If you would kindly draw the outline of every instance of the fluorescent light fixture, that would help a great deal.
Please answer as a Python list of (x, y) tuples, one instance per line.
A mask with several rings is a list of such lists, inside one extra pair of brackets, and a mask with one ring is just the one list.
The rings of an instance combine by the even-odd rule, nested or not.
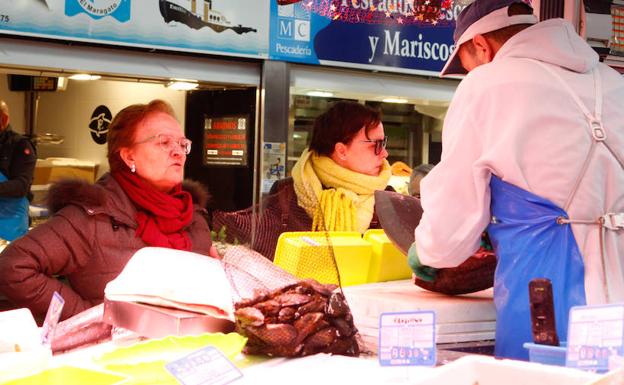
[(69, 76), (69, 79), (74, 80), (86, 81), (89, 80), (97, 80), (101, 78), (101, 76), (99, 75), (94, 75), (83, 73), (81, 74), (76, 74)]
[(64, 90), (67, 88), (68, 80), (66, 77), (61, 77), (63, 76), (57, 78), (57, 90)]
[(195, 82), (185, 81), (171, 81), (165, 86), (168, 88), (175, 90), (186, 91), (196, 89), (199, 85), (199, 84)]
[(306, 95), (310, 96), (321, 97), (331, 97), (335, 95), (333, 93), (328, 91), (314, 90), (315, 91), (310, 91), (306, 92)]
[(389, 103), (395, 103), (404, 104), (408, 102), (408, 100), (407, 99), (399, 98), (395, 98), (389, 97), (391, 98), (386, 98), (382, 99), (382, 102)]

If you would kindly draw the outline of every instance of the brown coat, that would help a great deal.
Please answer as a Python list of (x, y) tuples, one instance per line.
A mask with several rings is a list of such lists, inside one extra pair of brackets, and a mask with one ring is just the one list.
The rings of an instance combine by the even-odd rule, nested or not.
[[(46, 222), (33, 229), (23, 237), (10, 244), (0, 255), (0, 291), (17, 306), (30, 308), (36, 317), (44, 316), (54, 291), (58, 291), (65, 301), (62, 320), (103, 301), (105, 285), (118, 275), (134, 252), (147, 245), (135, 235), (137, 224), (135, 220), (136, 208), (114, 178), (107, 174), (94, 185), (79, 181), (64, 181), (55, 185), (50, 189), (48, 206), (54, 215)], [(208, 255), (211, 244), (209, 227), (203, 215), (207, 194), (199, 184), (189, 185), (183, 187), (193, 195), (195, 209), (192, 221), (187, 229), (195, 252)], [(62, 283), (56, 276), (66, 277), (69, 284)]]
[[(312, 231), (312, 221), (305, 210), (298, 205), (297, 197), (295, 192), (293, 179), (289, 177), (275, 182), (271, 189), (269, 194), (258, 207), (257, 213), (253, 213), (253, 208), (232, 212), (216, 211), (212, 213), (212, 221), (211, 226), (217, 233), (225, 226), (226, 241), (246, 244), (269, 259), (273, 261), (278, 239), (282, 232), (303, 231)], [(369, 228), (381, 228), (376, 214), (374, 214)], [(389, 185), (386, 190), (394, 190)], [(253, 226), (255, 231), (251, 231)]]

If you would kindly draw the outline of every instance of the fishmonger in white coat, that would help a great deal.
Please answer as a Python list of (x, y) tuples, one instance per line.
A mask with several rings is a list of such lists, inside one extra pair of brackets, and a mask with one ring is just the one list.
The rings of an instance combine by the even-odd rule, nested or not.
[(478, 249), (482, 231), (487, 228), (498, 258), (494, 289), (494, 299), (497, 311), (496, 356), (528, 359), (522, 343), (532, 341), (527, 282), (536, 277), (549, 278), (553, 284), (557, 329), (562, 340), (566, 338), (569, 307), (576, 305), (624, 302), (624, 77), (599, 61), (598, 56), (565, 19), (551, 19), (538, 23), (531, 8), (518, 0), (477, 0), (463, 10), (458, 19), (455, 34), (456, 47), (441, 75), (467, 74), (458, 87), (445, 118), (442, 138), (443, 148), (441, 161), (421, 183), (423, 217), (415, 232), (416, 240), (409, 253), (410, 264), (420, 279), (435, 279), (435, 268), (453, 267), (462, 263)]

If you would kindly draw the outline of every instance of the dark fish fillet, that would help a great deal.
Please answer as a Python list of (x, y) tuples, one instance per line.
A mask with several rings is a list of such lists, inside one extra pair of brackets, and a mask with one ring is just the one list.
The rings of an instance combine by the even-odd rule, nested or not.
[[(493, 287), (494, 274), (496, 266), (496, 257), (493, 252), (481, 250), (457, 267), (439, 269), (435, 281), (428, 282), (415, 278), (414, 282), (418, 286), (431, 291), (452, 295), (472, 293)], [(423, 212), (419, 199), (390, 191), (375, 191), (375, 210), (381, 225), (388, 237), (399, 250), (406, 254), (414, 240), (414, 231), (421, 219)]]

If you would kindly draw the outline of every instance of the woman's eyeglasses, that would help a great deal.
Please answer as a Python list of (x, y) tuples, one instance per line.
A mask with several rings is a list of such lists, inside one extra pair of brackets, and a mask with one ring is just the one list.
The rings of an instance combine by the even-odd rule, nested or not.
[(382, 151), (382, 150), (386, 148), (387, 142), (388, 137), (386, 135), (383, 139), (373, 140), (362, 140), (362, 142), (370, 143), (374, 143), (375, 144), (374, 151), (375, 155), (379, 155)]
[(170, 135), (164, 134), (159, 134), (147, 138), (141, 141), (134, 143), (136, 144), (140, 144), (148, 142), (154, 139), (158, 139), (159, 147), (164, 151), (168, 153), (174, 150), (179, 150), (183, 152), (187, 155), (190, 153), (191, 149), (192, 141), (184, 137), (176, 138)]

